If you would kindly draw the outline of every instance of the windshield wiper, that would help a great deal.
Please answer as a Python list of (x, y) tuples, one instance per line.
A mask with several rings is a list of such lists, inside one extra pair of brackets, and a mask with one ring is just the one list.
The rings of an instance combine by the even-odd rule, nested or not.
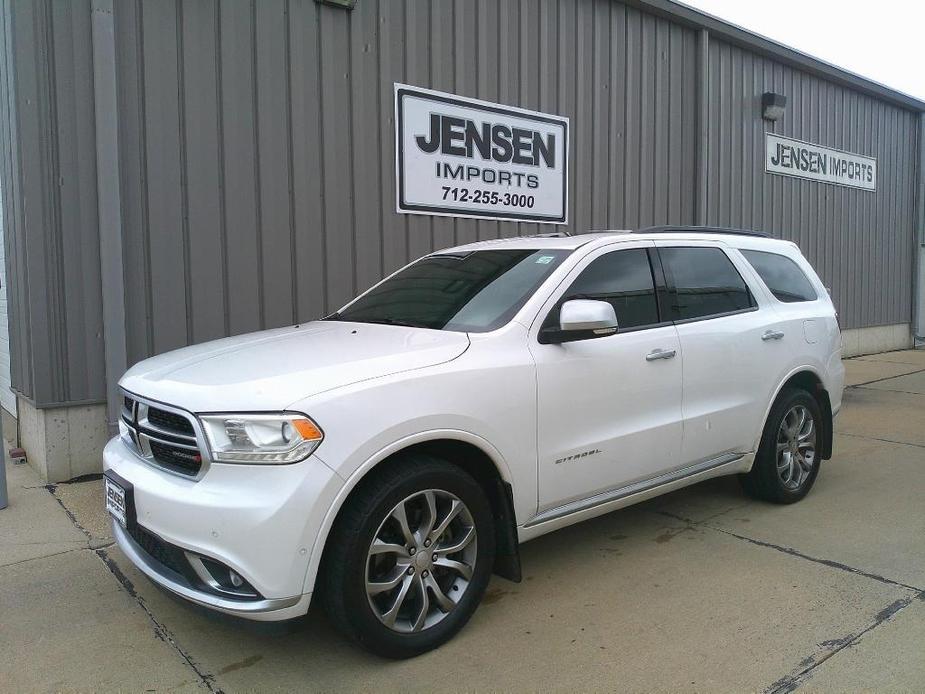
[(363, 323), (392, 325), (397, 326), (419, 328), (429, 328), (430, 326), (420, 323), (384, 317), (382, 318), (354, 319), (349, 317), (338, 317), (338, 320), (343, 320)]

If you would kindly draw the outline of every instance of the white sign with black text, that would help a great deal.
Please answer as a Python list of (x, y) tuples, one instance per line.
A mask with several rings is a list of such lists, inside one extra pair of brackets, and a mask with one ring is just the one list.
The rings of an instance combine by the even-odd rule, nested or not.
[(847, 152), (772, 134), (766, 132), (765, 172), (809, 179), (872, 191), (876, 191), (877, 179), (877, 162), (875, 158)]
[(395, 83), (397, 212), (404, 213), (554, 223), (567, 223), (568, 185), (568, 118), (562, 117)]

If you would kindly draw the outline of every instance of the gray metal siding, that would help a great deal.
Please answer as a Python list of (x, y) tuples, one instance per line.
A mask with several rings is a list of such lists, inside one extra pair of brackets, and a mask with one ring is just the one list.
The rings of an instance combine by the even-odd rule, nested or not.
[(90, 14), (88, 2), (60, 3), (15, 1), (3, 2), (3, 77), (7, 82), (3, 90), (3, 154), (4, 210), (9, 280), (12, 374), (13, 387), (39, 404), (96, 401), (105, 395), (97, 224), (95, 152)]
[[(2, 214), (3, 204), (2, 196), (0, 196), (0, 405), (15, 416), (17, 412), (17, 404), (15, 395), (11, 389), (12, 384), (11, 375), (9, 318), (7, 293), (8, 289), (8, 280), (3, 239), (4, 235)], [(4, 169), (0, 166), (0, 190), (3, 186)], [(2, 69), (2, 62), (0, 62), (0, 69)]]
[(24, 295), (25, 285), (23, 278), (24, 266), (24, 255), (22, 251), (21, 227), (20, 166), (18, 119), (14, 115), (16, 111), (15, 94), (16, 75), (13, 69), (15, 50), (12, 35), (13, 17), (10, 0), (1, 0), (0, 29), (0, 78), (3, 82), (0, 92), (0, 164), (0, 193), (3, 197), (5, 274), (10, 338), (11, 382), (21, 390), (31, 393), (31, 351), (28, 347), (30, 340), (28, 315), (29, 307)]
[[(697, 222), (762, 228), (798, 241), (833, 291), (845, 328), (910, 321), (916, 126), (915, 103), (825, 67), (813, 72), (811, 59), (778, 60), (783, 49), (722, 32), (735, 46), (699, 33), (705, 22), (659, 0), (480, 0), (359, 0), (352, 13), (308, 0), (121, 0), (114, 4), (114, 64), (95, 65), (90, 1), (0, 0), (0, 158), (10, 314), (12, 383), (39, 406), (105, 398), (98, 202), (115, 200), (104, 228), (121, 235), (125, 291), (125, 335), (127, 363), (183, 345), (319, 317), (407, 261), (437, 248), (474, 240), (558, 230), (558, 226), (395, 214), (393, 82), (402, 82), (563, 115), (571, 118), (569, 231)], [(763, 173), (764, 129), (877, 157), (880, 183), (875, 194)], [(760, 119), (760, 94), (770, 87), (791, 99), (783, 120), (772, 127)], [(94, 72), (115, 76), (115, 117), (94, 119), (94, 94), (112, 84), (94, 84)], [(96, 152), (98, 135), (111, 154)], [(699, 89), (700, 74), (708, 77), (706, 94)]]
[[(914, 229), (915, 149), (918, 117), (915, 113), (715, 40), (709, 49), (709, 112), (707, 224), (761, 229), (798, 243), (833, 294), (843, 328), (909, 323), (911, 319)], [(766, 131), (878, 158), (878, 180), (876, 193), (766, 173), (764, 169), (764, 137)], [(761, 93), (772, 90), (789, 97), (784, 117), (773, 124), (759, 119)]]
[(351, 13), (319, 5), (311, 0), (266, 2), (119, 2), (115, 6), (129, 363), (184, 344), (312, 319), (330, 311), (402, 264), (433, 249), (480, 239), (555, 230), (547, 225), (397, 215), (394, 211), (394, 165), (393, 82), (403, 82), (570, 116), (572, 121), (570, 231), (693, 221), (695, 130), (696, 33), (616, 3), (581, 1), (362, 0)]

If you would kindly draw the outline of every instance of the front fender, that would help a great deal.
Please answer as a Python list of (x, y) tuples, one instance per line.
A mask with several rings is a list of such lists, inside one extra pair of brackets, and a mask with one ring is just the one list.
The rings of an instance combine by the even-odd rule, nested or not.
[(314, 541), (307, 568), (303, 592), (311, 592), (316, 580), (327, 538), (340, 511), (354, 489), (377, 465), (391, 456), (414, 445), (439, 440), (456, 440), (476, 446), (493, 462), (502, 480), (507, 484), (511, 485), (511, 475), (510, 468), (501, 453), (485, 439), (468, 431), (453, 429), (434, 429), (416, 433), (394, 441), (364, 460), (345, 481), (329, 506)]

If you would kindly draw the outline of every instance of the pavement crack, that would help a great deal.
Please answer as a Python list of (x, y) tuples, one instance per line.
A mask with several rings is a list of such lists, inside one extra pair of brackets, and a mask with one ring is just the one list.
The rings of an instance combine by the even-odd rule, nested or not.
[(655, 513), (686, 523), (689, 525), (698, 525), (701, 523), (694, 520), (671, 512), (663, 510), (656, 510)]
[(92, 536), (90, 532), (82, 526), (75, 516), (65, 505), (55, 492), (57, 485), (55, 484), (49, 484), (44, 486), (46, 489), (64, 511), (67, 516), (76, 528), (80, 530), (87, 538), (88, 542), (92, 541)]
[(890, 388), (877, 388), (879, 389), (866, 388), (870, 390), (874, 390), (878, 392), (891, 393), (895, 393), (920, 396), (924, 394), (923, 393), (915, 391), (902, 390)]
[(898, 587), (918, 593), (924, 590), (921, 588), (909, 585), (832, 560), (811, 556), (793, 548), (747, 537), (722, 528), (710, 525), (705, 525), (709, 528), (755, 545), (771, 549), (812, 562), (851, 573), (889, 585)]
[[(872, 384), (893, 379), (925, 372), (925, 369), (919, 369), (907, 373), (889, 376), (871, 380), (869, 381), (847, 386), (846, 389), (858, 388)], [(889, 362), (893, 364), (898, 362)]]
[(811, 654), (799, 663), (799, 669), (779, 679), (764, 690), (765, 694), (786, 694), (795, 690), (808, 681), (814, 673), (815, 669), (839, 652), (854, 645), (865, 635), (882, 624), (890, 620), (903, 609), (916, 600), (925, 600), (925, 590), (915, 595), (911, 595), (893, 602), (878, 613), (875, 617), (873, 622), (860, 631), (843, 637), (822, 642), (819, 646), (829, 649), (819, 655)]
[(154, 626), (155, 636), (173, 648), (192, 670), (207, 689), (214, 694), (224, 694), (217, 684), (213, 675), (204, 671), (186, 650), (178, 643), (170, 630), (156, 618), (143, 599), (137, 592), (131, 580), (127, 577), (104, 549), (93, 550), (111, 573), (143, 611)]
[(915, 447), (920, 448), (925, 448), (925, 444), (921, 444), (895, 440), (858, 434), (855, 434), (839, 431), (835, 433), (839, 436), (846, 436), (856, 438), (860, 438), (895, 444)]
[(55, 557), (74, 552), (83, 551), (89, 548), (83, 546), (79, 546), (53, 553), (19, 560), (9, 563), (0, 565), (0, 570), (10, 567), (34, 561)]
[[(874, 580), (885, 584), (898, 587), (918, 593), (923, 592), (923, 588), (910, 585), (850, 566), (833, 560), (816, 557), (806, 554), (794, 548), (748, 537), (708, 523), (709, 518), (702, 521), (697, 521), (666, 511), (657, 511), (658, 514), (689, 524), (707, 528), (755, 545), (771, 549), (792, 556)], [(711, 518), (721, 514), (715, 514)]]
[(879, 354), (862, 355), (857, 357), (851, 357), (847, 360), (853, 361), (870, 362), (875, 364), (880, 363), (884, 363), (897, 364), (907, 366), (916, 366), (912, 362), (882, 358), (884, 352)]

